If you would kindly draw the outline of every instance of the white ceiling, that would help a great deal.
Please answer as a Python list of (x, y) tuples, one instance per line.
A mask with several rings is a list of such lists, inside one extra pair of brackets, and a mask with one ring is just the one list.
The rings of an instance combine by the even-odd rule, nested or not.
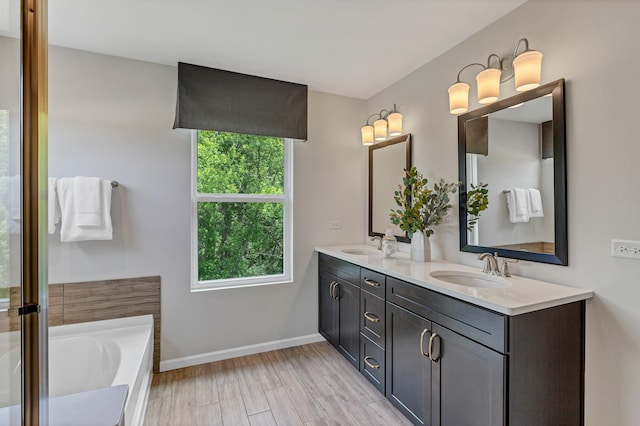
[[(102, 0), (51, 0), (49, 4), (49, 39), (51, 44), (175, 66), (180, 61), (283, 80), (307, 84), (314, 90), (367, 99), (522, 4), (525, 0)], [(17, 34), (17, 26), (12, 25), (10, 31), (0, 32)], [(19, 0), (0, 0), (0, 5), (9, 1), (15, 4)]]

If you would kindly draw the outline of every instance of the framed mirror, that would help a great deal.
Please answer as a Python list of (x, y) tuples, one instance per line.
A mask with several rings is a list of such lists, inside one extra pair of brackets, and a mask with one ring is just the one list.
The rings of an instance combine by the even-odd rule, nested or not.
[[(461, 252), (496, 252), (502, 257), (562, 265), (568, 264), (564, 86), (564, 78), (458, 116), (458, 142), (459, 176), (461, 182), (459, 218)], [(467, 212), (467, 192), (481, 184), (486, 184), (488, 203), (486, 210), (480, 212), (479, 219), (473, 225), (473, 216)]]
[(393, 196), (395, 191), (405, 175), (404, 169), (411, 169), (411, 135), (407, 134), (369, 146), (369, 216), (368, 220), (369, 228), (369, 236), (383, 236), (386, 229), (392, 229), (397, 240), (403, 242), (410, 242), (409, 236), (398, 227), (390, 222), (389, 215), (391, 210), (397, 207)]

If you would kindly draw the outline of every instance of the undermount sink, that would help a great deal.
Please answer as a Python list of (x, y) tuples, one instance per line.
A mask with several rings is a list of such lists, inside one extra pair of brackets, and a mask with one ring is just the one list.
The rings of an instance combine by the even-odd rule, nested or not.
[(458, 285), (479, 288), (506, 288), (511, 286), (510, 282), (502, 278), (481, 273), (462, 271), (432, 271), (430, 276), (439, 280)]
[(380, 251), (371, 249), (357, 249), (353, 248), (355, 249), (343, 249), (342, 252), (346, 254), (359, 255), (364, 255), (362, 256), (371, 255), (375, 255), (381, 253)]

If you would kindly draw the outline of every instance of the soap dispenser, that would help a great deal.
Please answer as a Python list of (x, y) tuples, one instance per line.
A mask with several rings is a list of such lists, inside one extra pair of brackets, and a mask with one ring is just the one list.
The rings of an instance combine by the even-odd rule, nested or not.
[(382, 239), (382, 251), (383, 257), (388, 258), (395, 257), (397, 249), (397, 241), (393, 234), (391, 229), (387, 229), (383, 238)]

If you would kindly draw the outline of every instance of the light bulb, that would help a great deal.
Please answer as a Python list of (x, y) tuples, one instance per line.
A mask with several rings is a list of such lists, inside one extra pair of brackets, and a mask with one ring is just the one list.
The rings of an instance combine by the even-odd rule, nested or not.
[(388, 126), (389, 136), (395, 137), (396, 136), (400, 136), (402, 133), (402, 123), (403, 115), (398, 112), (394, 112), (389, 114), (387, 118), (388, 122)]
[(379, 118), (381, 119), (376, 120), (373, 125), (374, 126), (375, 140), (376, 141), (383, 141), (386, 139), (387, 135), (387, 121), (383, 119)]
[(516, 57), (513, 62), (515, 77), (515, 87), (516, 91), (525, 91), (533, 89), (539, 86), (541, 81), (541, 65), (543, 54), (538, 51), (529, 50), (524, 52)]
[(481, 104), (491, 104), (499, 99), (500, 82), (501, 70), (493, 68), (487, 68), (479, 73), (476, 77), (478, 94), (478, 102)]
[(469, 84), (462, 82), (458, 82), (449, 87), (448, 91), (449, 95), (450, 111), (451, 114), (460, 114), (468, 111), (468, 104)]
[(367, 124), (361, 128), (362, 138), (362, 142), (363, 146), (372, 145), (374, 141), (374, 128), (370, 125)]

